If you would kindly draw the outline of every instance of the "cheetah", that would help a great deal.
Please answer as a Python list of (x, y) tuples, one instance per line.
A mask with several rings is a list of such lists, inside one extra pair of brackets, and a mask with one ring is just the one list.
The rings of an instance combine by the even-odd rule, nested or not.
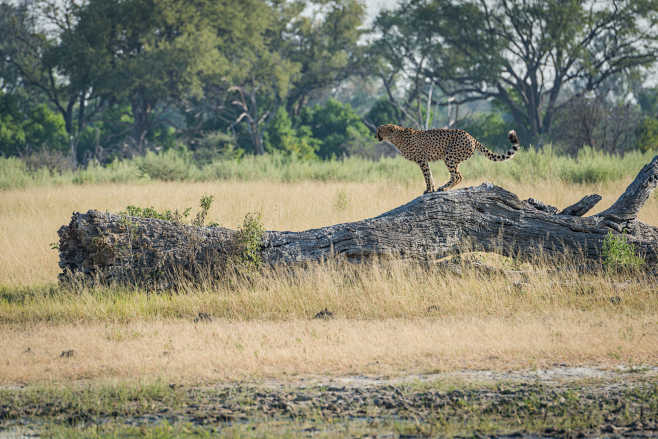
[[(475, 150), (482, 152), (492, 161), (501, 161), (511, 159), (519, 148), (519, 142), (516, 132), (512, 130), (507, 134), (512, 145), (511, 149), (503, 154), (495, 154), (488, 149), (467, 132), (460, 129), (442, 129), (420, 130), (402, 127), (392, 124), (385, 124), (377, 128), (376, 136), (379, 141), (387, 141), (393, 144), (405, 158), (418, 164), (423, 174), (427, 187), (424, 193), (447, 190), (454, 187), (462, 181), (462, 176), (458, 170), (459, 164), (471, 157)], [(450, 173), (450, 180), (436, 190), (429, 165), (429, 161), (444, 160)]]

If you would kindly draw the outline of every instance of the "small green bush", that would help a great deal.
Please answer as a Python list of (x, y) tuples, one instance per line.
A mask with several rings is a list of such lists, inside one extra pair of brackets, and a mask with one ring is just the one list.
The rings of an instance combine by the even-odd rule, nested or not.
[(239, 265), (248, 269), (256, 269), (262, 265), (262, 258), (261, 254), (263, 237), (265, 232), (262, 222), (262, 213), (248, 213), (245, 217), (242, 225), (238, 231), (237, 235), (237, 239), (239, 258)]
[(178, 223), (182, 223), (185, 218), (189, 216), (191, 208), (186, 208), (182, 213), (177, 209), (173, 211), (171, 210), (158, 211), (153, 207), (149, 207), (143, 208), (130, 205), (127, 206), (125, 211), (120, 212), (120, 214), (134, 217), (147, 218), (153, 218)]
[[(125, 210), (120, 212), (121, 215), (144, 218), (152, 218), (179, 223), (183, 223), (185, 219), (190, 215), (191, 209), (188, 207), (181, 212), (177, 209), (173, 210), (166, 209), (168, 210), (159, 211), (153, 207), (142, 208), (137, 206), (128, 205)], [(200, 200), (200, 210), (190, 224), (200, 227), (204, 226), (207, 215), (214, 199), (213, 195), (203, 195)]]
[(200, 206), (201, 210), (197, 213), (195, 218), (191, 224), (199, 227), (203, 227), (209, 210), (215, 198), (211, 195), (203, 195), (200, 200)]
[(604, 266), (608, 269), (617, 271), (620, 270), (634, 270), (642, 267), (645, 263), (644, 259), (636, 254), (635, 246), (631, 243), (628, 243), (626, 237), (622, 235), (615, 235), (610, 231), (604, 240), (602, 247), (602, 255)]
[(153, 179), (165, 181), (180, 181), (193, 179), (194, 172), (197, 168), (191, 162), (187, 154), (181, 153), (172, 149), (159, 153), (155, 153), (150, 151), (143, 157), (136, 159), (138, 169), (145, 175)]

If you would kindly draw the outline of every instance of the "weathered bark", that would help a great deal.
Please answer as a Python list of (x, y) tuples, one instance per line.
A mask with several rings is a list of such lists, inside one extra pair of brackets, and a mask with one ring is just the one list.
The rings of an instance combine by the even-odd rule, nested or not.
[(562, 215), (578, 216), (582, 216), (590, 210), (603, 198), (597, 194), (593, 194), (584, 197), (576, 203), (563, 209), (559, 214)]
[[(374, 218), (299, 232), (268, 231), (263, 235), (261, 256), (268, 264), (285, 264), (322, 260), (338, 256), (354, 260), (373, 257), (428, 260), (440, 258), (473, 249), (526, 258), (531, 258), (541, 255), (552, 258), (574, 255), (593, 262), (601, 261), (602, 244), (608, 232), (623, 233), (650, 265), (658, 263), (658, 228), (639, 222), (635, 216), (658, 182), (658, 156), (646, 166), (613, 206), (597, 215), (580, 217), (597, 196), (590, 196), (565, 211), (573, 211), (574, 215), (556, 214), (556, 209), (537, 201), (522, 201), (514, 194), (491, 184), (423, 195), (401, 206)], [(181, 275), (192, 280), (204, 279), (208, 276), (220, 276), (226, 260), (236, 256), (236, 231), (218, 227), (196, 227), (159, 220), (130, 217), (91, 210), (85, 214), (75, 212), (69, 225), (60, 229), (60, 265), (64, 271), (61, 280), (80, 278), (94, 282), (123, 282), (167, 285), (171, 279)]]

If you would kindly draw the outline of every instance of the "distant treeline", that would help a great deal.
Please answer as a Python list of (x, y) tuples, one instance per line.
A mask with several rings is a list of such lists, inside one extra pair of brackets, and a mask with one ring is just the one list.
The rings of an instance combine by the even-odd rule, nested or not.
[(554, 149), (575, 155), (584, 145), (611, 153), (658, 149), (658, 89), (652, 74), (658, 53), (658, 0), (622, 0), (602, 3), (592, 0), (495, 0), (486, 2), (454, 0), (403, 0), (393, 9), (379, 11), (371, 25), (365, 25), (365, 6), (357, 0), (231, 0), (219, 2), (208, 0), (0, 0), (0, 155), (27, 160), (67, 158), (73, 167), (143, 156), (149, 151), (186, 150), (200, 168), (217, 160), (272, 153), (297, 160), (329, 159), (355, 155), (376, 159), (387, 151), (376, 147), (372, 130), (381, 123), (396, 123), (417, 128), (457, 127), (466, 129), (494, 149), (505, 146), (507, 129), (516, 128), (524, 145), (552, 144)]

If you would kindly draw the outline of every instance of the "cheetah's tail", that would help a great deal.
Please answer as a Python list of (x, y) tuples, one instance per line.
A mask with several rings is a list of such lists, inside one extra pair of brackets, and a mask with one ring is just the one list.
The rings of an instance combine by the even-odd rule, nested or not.
[(518, 150), (520, 146), (518, 137), (515, 131), (513, 130), (508, 132), (508, 137), (512, 145), (512, 146), (506, 153), (502, 154), (497, 154), (490, 151), (487, 147), (483, 145), (479, 142), (477, 142), (476, 148), (481, 152), (487, 156), (490, 160), (495, 161), (502, 161), (507, 160), (513, 157)]

